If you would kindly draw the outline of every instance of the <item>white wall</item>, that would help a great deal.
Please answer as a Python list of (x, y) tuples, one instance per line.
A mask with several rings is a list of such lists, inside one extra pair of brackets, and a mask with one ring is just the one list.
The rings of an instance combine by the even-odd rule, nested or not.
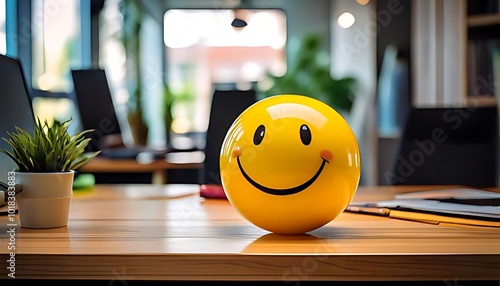
[[(372, 0), (366, 5), (360, 5), (355, 0), (331, 1), (331, 57), (332, 63), (331, 70), (333, 78), (338, 78), (346, 76), (354, 76), (359, 82), (359, 89), (348, 121), (356, 136), (361, 149), (362, 167), (362, 179), (361, 184), (370, 185), (376, 184), (376, 146), (377, 138), (375, 114), (376, 72), (376, 49), (377, 23), (375, 15), (375, 4)], [(346, 29), (339, 26), (337, 20), (340, 15), (345, 12), (349, 12), (356, 18), (353, 25)]]
[(148, 110), (144, 115), (149, 125), (148, 141), (148, 145), (160, 148), (165, 146), (165, 128), (163, 120), (162, 105), (157, 103), (163, 103), (163, 65), (161, 60), (163, 52), (163, 38), (157, 35), (162, 35), (162, 26), (150, 17), (145, 17), (142, 26), (141, 40), (142, 44), (141, 49), (141, 63), (142, 75), (141, 84), (143, 88), (144, 97), (145, 101), (143, 106)]
[(466, 22), (466, 0), (420, 0), (412, 2), (412, 46), (413, 76), (412, 80), (413, 92), (413, 104), (418, 107), (451, 106), (458, 106), (466, 104), (466, 45), (467, 41)]

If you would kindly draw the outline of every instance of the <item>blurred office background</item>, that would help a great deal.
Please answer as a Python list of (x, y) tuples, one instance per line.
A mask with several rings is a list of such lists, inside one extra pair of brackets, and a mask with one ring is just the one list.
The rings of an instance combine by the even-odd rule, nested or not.
[[(350, 124), (360, 143), (362, 160), (362, 185), (388, 184), (385, 174), (392, 170), (408, 110), (412, 107), (462, 107), (482, 105), (496, 105), (499, 64), (497, 46), (499, 11), (495, 1), (483, 1), (490, 4), (470, 4), (464, 0), (310, 0), (26, 0), (0, 0), (0, 53), (19, 58), (23, 66), (36, 116), (51, 121), (73, 118), (73, 132), (81, 129), (70, 73), (72, 69), (100, 68), (106, 70), (115, 107), (127, 144), (145, 144), (154, 148), (169, 145), (178, 148), (203, 148), (208, 122), (211, 99), (214, 89), (256, 89), (260, 98), (283, 92), (301, 93), (323, 100), (342, 114)], [(141, 126), (146, 129), (142, 139), (136, 129)]]

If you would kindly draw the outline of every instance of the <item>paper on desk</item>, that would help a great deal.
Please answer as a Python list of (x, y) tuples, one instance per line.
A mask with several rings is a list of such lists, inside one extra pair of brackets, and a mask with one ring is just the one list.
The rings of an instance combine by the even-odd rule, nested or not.
[(396, 194), (395, 197), (397, 199), (453, 199), (451, 198), (458, 199), (500, 199), (500, 193), (475, 189), (465, 188), (453, 188), (449, 189), (442, 189), (414, 192), (402, 194)]
[(416, 199), (395, 199), (397, 200), (385, 201), (381, 201), (373, 203), (363, 204), (373, 207), (380, 207), (392, 209), (405, 209), (419, 211), (434, 212), (444, 214), (451, 214), (467, 216), (479, 218), (489, 218), (500, 219), (500, 207), (496, 206), (486, 206), (468, 205), (453, 203), (442, 202), (434, 200)]
[(397, 194), (394, 200), (375, 201), (369, 202), (354, 202), (349, 206), (376, 208), (386, 208), (390, 210), (401, 210), (409, 212), (428, 212), (446, 216), (458, 216), (481, 220), (482, 219), (500, 221), (500, 206), (458, 203), (439, 201), (448, 199), (467, 200), (496, 200), (500, 199), (500, 194), (494, 192), (465, 188), (458, 188), (456, 189), (444, 189), (432, 190), (402, 194)]

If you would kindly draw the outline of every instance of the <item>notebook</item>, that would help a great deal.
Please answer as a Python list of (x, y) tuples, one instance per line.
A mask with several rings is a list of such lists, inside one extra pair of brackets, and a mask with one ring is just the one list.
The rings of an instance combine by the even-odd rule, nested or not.
[(500, 227), (500, 193), (480, 189), (468, 188), (451, 188), (431, 190), (401, 194), (395, 194), (394, 199), (375, 201), (353, 201), (345, 210), (351, 212), (386, 216), (388, 217), (408, 220), (439, 224), (447, 224), (477, 226)]

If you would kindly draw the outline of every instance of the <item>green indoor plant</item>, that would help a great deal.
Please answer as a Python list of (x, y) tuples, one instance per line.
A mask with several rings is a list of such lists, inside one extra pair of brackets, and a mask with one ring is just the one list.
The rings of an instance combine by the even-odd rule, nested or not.
[(142, 23), (144, 16), (144, 12), (139, 0), (120, 0), (120, 9), (123, 19), (123, 26), (121, 30), (121, 41), (125, 50), (126, 58), (126, 66), (127, 88), (130, 94), (127, 104), (127, 117), (133, 139), (135, 145), (142, 146), (146, 146), (149, 132), (149, 127), (145, 118), (143, 102), (143, 89), (141, 81), (142, 77), (141, 56), (141, 43)]
[(320, 100), (328, 104), (340, 113), (345, 115), (350, 113), (356, 92), (357, 81), (354, 77), (332, 78), (330, 71), (330, 62), (328, 58), (323, 56), (321, 49), (322, 38), (316, 34), (312, 33), (305, 36), (302, 40), (299, 48), (295, 54), (291, 55), (294, 60), (293, 64), (289, 66), (285, 74), (281, 76), (277, 76), (269, 74), (265, 77), (272, 83), (270, 88), (261, 91), (264, 97), (280, 94), (299, 94), (312, 97)]
[(72, 119), (60, 123), (56, 121), (50, 126), (46, 120), (42, 123), (38, 118), (32, 134), (27, 130), (16, 127), (16, 132), (7, 132), (9, 139), (3, 138), (10, 146), (12, 150), (0, 148), (0, 152), (4, 153), (14, 161), (17, 167), (12, 173), (17, 184), (21, 185), (22, 190), (16, 197), (22, 227), (35, 228), (48, 228), (66, 226), (68, 219), (70, 201), (73, 189), (74, 171), (85, 165), (100, 152), (85, 153), (85, 149), (91, 139), (84, 136), (93, 130), (88, 130), (69, 136), (68, 129)]

